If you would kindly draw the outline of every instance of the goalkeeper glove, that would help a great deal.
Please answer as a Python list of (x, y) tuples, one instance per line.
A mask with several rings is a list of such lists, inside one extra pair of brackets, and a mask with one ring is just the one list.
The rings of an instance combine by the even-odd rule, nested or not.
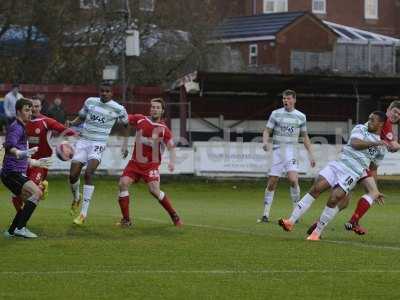
[(16, 151), (16, 155), (17, 159), (23, 159), (31, 157), (34, 154), (38, 151), (38, 147), (33, 147), (27, 150), (18, 150)]
[(48, 169), (51, 165), (52, 164), (52, 160), (51, 157), (47, 157), (45, 158), (41, 158), (37, 160), (35, 159), (30, 159), (30, 165), (33, 167), (37, 167), (44, 168)]

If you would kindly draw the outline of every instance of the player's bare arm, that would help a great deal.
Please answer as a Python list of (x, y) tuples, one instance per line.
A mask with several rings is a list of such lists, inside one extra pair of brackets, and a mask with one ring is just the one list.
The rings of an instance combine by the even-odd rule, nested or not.
[(272, 131), (273, 130), (269, 128), (265, 128), (263, 132), (263, 150), (267, 152), (269, 149), (269, 145), (268, 145), (270, 134), (271, 136)]
[(396, 152), (400, 150), (400, 144), (396, 141), (392, 141), (387, 144), (388, 148), (388, 151), (392, 152)]
[(355, 149), (356, 150), (363, 150), (368, 148), (371, 147), (381, 146), (385, 145), (385, 142), (383, 141), (375, 142), (362, 140), (357, 138), (352, 138), (350, 143), (351, 147)]
[(314, 156), (312, 151), (312, 147), (311, 142), (307, 133), (308, 132), (302, 131), (301, 130), (300, 134), (303, 138), (304, 147), (306, 148), (311, 167), (314, 168), (316, 164)]
[(67, 119), (66, 126), (66, 127), (77, 126), (84, 122), (85, 118), (83, 118), (79, 116), (76, 117), (76, 118), (71, 121), (68, 121)]
[(171, 142), (167, 144), (167, 148), (169, 152), (169, 157), (168, 170), (171, 172), (173, 172), (175, 168), (176, 158), (176, 151), (174, 143)]
[(128, 140), (129, 136), (130, 128), (129, 124), (122, 124), (120, 129), (122, 138), (123, 138), (121, 149), (121, 154), (123, 158), (125, 158), (127, 157), (129, 153), (128, 148)]

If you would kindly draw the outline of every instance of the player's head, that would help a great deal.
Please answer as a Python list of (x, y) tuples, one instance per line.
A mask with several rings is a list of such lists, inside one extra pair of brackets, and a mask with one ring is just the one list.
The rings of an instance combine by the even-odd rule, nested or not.
[(400, 100), (394, 100), (396, 101), (392, 101), (387, 110), (386, 114), (391, 123), (395, 124), (399, 123), (400, 119)]
[(32, 101), (29, 100), (24, 98), (20, 98), (22, 99), (17, 100), (15, 107), (16, 111), (16, 117), (21, 121), (24, 123), (26, 123), (30, 121), (32, 113)]
[(282, 99), (283, 105), (286, 110), (291, 111), (294, 109), (296, 101), (296, 92), (292, 90), (284, 90), (282, 94)]
[(150, 110), (150, 114), (153, 119), (160, 119), (163, 117), (165, 110), (165, 101), (161, 98), (152, 98), (150, 102), (151, 105)]
[(104, 102), (108, 102), (106, 101), (112, 100), (113, 94), (113, 90), (112, 85), (110, 82), (104, 81), (100, 84), (99, 88), (100, 92), (100, 99)]
[(380, 133), (387, 119), (386, 113), (385, 113), (381, 111), (374, 111), (369, 115), (368, 124), (368, 131), (376, 133)]
[(42, 107), (42, 102), (40, 98), (36, 96), (32, 97), (32, 114), (35, 118), (36, 117), (40, 114)]

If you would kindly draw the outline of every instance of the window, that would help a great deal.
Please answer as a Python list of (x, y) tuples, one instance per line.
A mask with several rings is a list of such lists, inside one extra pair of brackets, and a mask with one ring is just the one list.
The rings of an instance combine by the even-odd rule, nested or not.
[(263, 3), (263, 12), (265, 13), (284, 12), (288, 11), (288, 5), (287, 0), (264, 0)]
[(378, 0), (365, 0), (365, 19), (378, 19)]
[(155, 0), (140, 0), (139, 5), (139, 9), (142, 11), (147, 11), (151, 12), (154, 11), (155, 4)]
[(326, 0), (312, 0), (312, 12), (318, 14), (325, 14), (326, 12)]
[(249, 46), (249, 65), (256, 66), (257, 64), (258, 48), (257, 44), (253, 44)]
[(107, 3), (107, 0), (80, 0), (80, 8), (83, 9), (89, 9), (98, 8)]

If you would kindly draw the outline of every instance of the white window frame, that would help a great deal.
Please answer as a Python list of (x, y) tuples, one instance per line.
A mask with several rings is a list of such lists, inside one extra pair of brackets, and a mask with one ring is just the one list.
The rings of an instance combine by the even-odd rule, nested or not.
[[(155, 0), (140, 0), (139, 3), (139, 8), (142, 12), (143, 11), (153, 12), (155, 7)], [(142, 4), (147, 3), (144, 5)], [(150, 5), (147, 4), (150, 3)]]
[(104, 2), (105, 4), (109, 1), (107, 0), (92, 0), (86, 1), (90, 3), (85, 3), (85, 2), (85, 0), (80, 0), (80, 8), (83, 9), (90, 9), (99, 8), (102, 3)]
[[(250, 44), (249, 47), (249, 66), (257, 66), (258, 64), (258, 45), (256, 44)], [(255, 58), (255, 63), (252, 62), (252, 59)], [(251, 50), (255, 50), (254, 52)]]
[[(365, 19), (378, 19), (379, 17), (379, 1), (377, 0), (364, 0), (364, 5)], [(375, 11), (371, 11), (370, 9), (371, 8)]]
[[(316, 14), (326, 14), (326, 4), (327, 6), (326, 0), (312, 0), (312, 12)], [(321, 4), (323, 7), (323, 9), (321, 9), (317, 7), (317, 3), (321, 3)]]
[[(288, 0), (263, 0), (263, 13), (270, 13), (283, 12), (287, 12), (288, 10)], [(283, 10), (278, 10), (278, 4), (283, 4)], [(272, 9), (268, 9), (268, 4), (272, 4), (273, 6), (273, 8)]]

